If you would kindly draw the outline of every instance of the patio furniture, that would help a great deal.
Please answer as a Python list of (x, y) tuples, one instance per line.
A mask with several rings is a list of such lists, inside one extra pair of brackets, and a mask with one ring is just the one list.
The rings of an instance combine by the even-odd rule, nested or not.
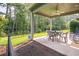
[(56, 31), (53, 31), (47, 30), (48, 36), (48, 40), (50, 40), (54, 41), (54, 32)]
[(57, 29), (54, 33), (54, 41), (59, 42), (60, 40), (60, 39), (62, 32), (61, 31), (57, 31)]
[(67, 34), (69, 33), (64, 33), (60, 31), (52, 31), (48, 30), (47, 32), (49, 37), (48, 36), (48, 40), (50, 40), (58, 42), (65, 42), (66, 44), (67, 40)]
[(60, 38), (62, 42), (67, 43), (68, 39), (68, 32), (64, 33), (61, 33)]
[(78, 44), (79, 44), (79, 30), (75, 32), (73, 36), (73, 41)]
[(49, 30), (47, 31), (49, 38), (48, 36), (48, 40), (57, 41), (58, 41), (58, 36), (60, 36), (61, 32), (59, 32), (55, 30)]

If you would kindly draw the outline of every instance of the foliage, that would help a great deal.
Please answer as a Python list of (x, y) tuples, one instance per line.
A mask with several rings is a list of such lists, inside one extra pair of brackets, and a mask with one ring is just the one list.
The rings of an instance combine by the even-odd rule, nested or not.
[[(9, 12), (11, 13), (8, 13), (6, 15), (8, 14), (8, 17), (6, 18), (7, 20), (6, 20), (6, 23), (1, 22), (1, 25), (4, 24), (3, 28), (0, 26), (2, 30), (1, 32), (5, 33), (5, 34), (8, 34), (8, 29), (12, 33), (12, 35), (22, 35), (22, 34), (27, 34), (27, 33), (30, 33), (31, 30), (30, 29), (32, 27), (30, 25), (32, 23), (30, 22), (31, 21), (31, 18), (30, 18), (30, 12), (28, 11), (28, 8), (30, 4), (21, 4), (21, 3), (18, 3), (18, 4), (17, 3), (14, 3), (14, 4), (13, 3), (7, 4), (7, 5), (5, 4), (4, 6), (7, 7), (7, 5), (10, 5), (8, 7), (10, 9)], [(48, 20), (49, 19), (43, 16), (38, 15), (34, 14), (34, 21), (36, 22), (34, 23), (34, 31), (35, 31), (35, 33), (42, 32), (47, 30), (50, 29), (50, 21)], [(57, 17), (55, 20), (53, 20), (53, 22), (52, 22), (52, 29), (55, 29), (56, 30), (66, 29), (66, 23), (63, 18), (60, 17)], [(10, 12), (10, 10), (12, 11), (11, 9), (11, 7), (14, 7), (14, 11), (13, 12), (15, 17), (13, 18), (12, 17), (10, 18), (10, 16), (13, 16), (11, 15), (12, 12)], [(8, 12), (6, 8), (6, 12)], [(10, 29), (9, 29), (10, 28)]]
[(6, 17), (0, 16), (0, 36), (4, 35), (3, 30), (4, 32), (4, 26), (6, 25), (7, 19), (4, 18)]
[[(24, 33), (28, 33), (29, 31), (28, 27), (29, 29), (29, 21), (26, 21), (29, 19), (25, 19), (28, 17), (28, 12), (26, 8), (27, 6), (25, 4), (21, 4), (17, 3), (19, 4), (7, 4), (10, 6), (7, 8), (11, 9), (11, 7), (14, 7), (14, 12), (13, 10), (15, 18), (10, 18), (8, 15), (8, 20), (5, 22), (7, 22), (4, 27), (3, 29), (4, 31), (3, 32), (7, 34), (8, 34), (8, 31), (10, 27), (10, 31), (12, 32), (12, 35), (16, 35), (19, 34), (19, 35)], [(12, 15), (9, 13), (9, 14), (11, 17)], [(8, 12), (7, 10), (6, 8), (6, 12)], [(10, 13), (10, 9), (9, 11)], [(6, 7), (7, 7), (7, 6), (6, 5)]]
[(66, 24), (65, 20), (61, 17), (58, 17), (53, 20), (52, 29), (55, 30), (61, 30), (66, 29)]
[(79, 19), (75, 19), (77, 20), (72, 20), (70, 23), (70, 32), (71, 32), (75, 33), (78, 29), (79, 31)]
[(38, 18), (35, 19), (35, 20), (37, 24), (35, 24), (37, 28), (36, 28), (35, 32), (41, 32), (46, 31), (48, 24), (50, 23), (48, 22), (49, 20), (42, 16), (39, 16), (38, 14)]

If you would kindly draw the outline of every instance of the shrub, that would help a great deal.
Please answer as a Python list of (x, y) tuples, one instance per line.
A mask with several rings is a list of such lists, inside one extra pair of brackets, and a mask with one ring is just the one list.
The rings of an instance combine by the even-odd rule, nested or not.
[(79, 31), (79, 18), (75, 20), (72, 20), (70, 23), (70, 32), (75, 33), (78, 29)]

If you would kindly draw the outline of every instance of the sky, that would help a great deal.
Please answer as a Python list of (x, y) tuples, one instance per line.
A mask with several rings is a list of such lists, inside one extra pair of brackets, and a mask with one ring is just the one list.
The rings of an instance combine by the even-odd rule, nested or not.
[(0, 6), (0, 12), (6, 13), (6, 7), (4, 7)]
[[(6, 13), (6, 7), (4, 7), (0, 6), (0, 12), (7, 14)], [(14, 10), (12, 6), (11, 10), (11, 14), (13, 18), (14, 16)]]

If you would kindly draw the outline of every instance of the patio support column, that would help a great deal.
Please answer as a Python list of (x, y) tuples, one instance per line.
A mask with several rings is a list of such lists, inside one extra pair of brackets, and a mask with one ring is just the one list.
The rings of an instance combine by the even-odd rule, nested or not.
[(33, 40), (34, 32), (34, 15), (32, 11), (31, 14), (31, 38), (29, 39)]
[(11, 33), (9, 31), (8, 36), (8, 56), (13, 56), (14, 55), (13, 50), (11, 39)]
[(10, 10), (8, 17), (9, 21), (8, 34), (8, 56), (14, 56), (12, 43), (11, 40), (12, 27), (10, 26), (11, 16), (11, 9), (9, 7), (9, 12)]
[(49, 18), (50, 24), (50, 30), (52, 30), (52, 18)]

